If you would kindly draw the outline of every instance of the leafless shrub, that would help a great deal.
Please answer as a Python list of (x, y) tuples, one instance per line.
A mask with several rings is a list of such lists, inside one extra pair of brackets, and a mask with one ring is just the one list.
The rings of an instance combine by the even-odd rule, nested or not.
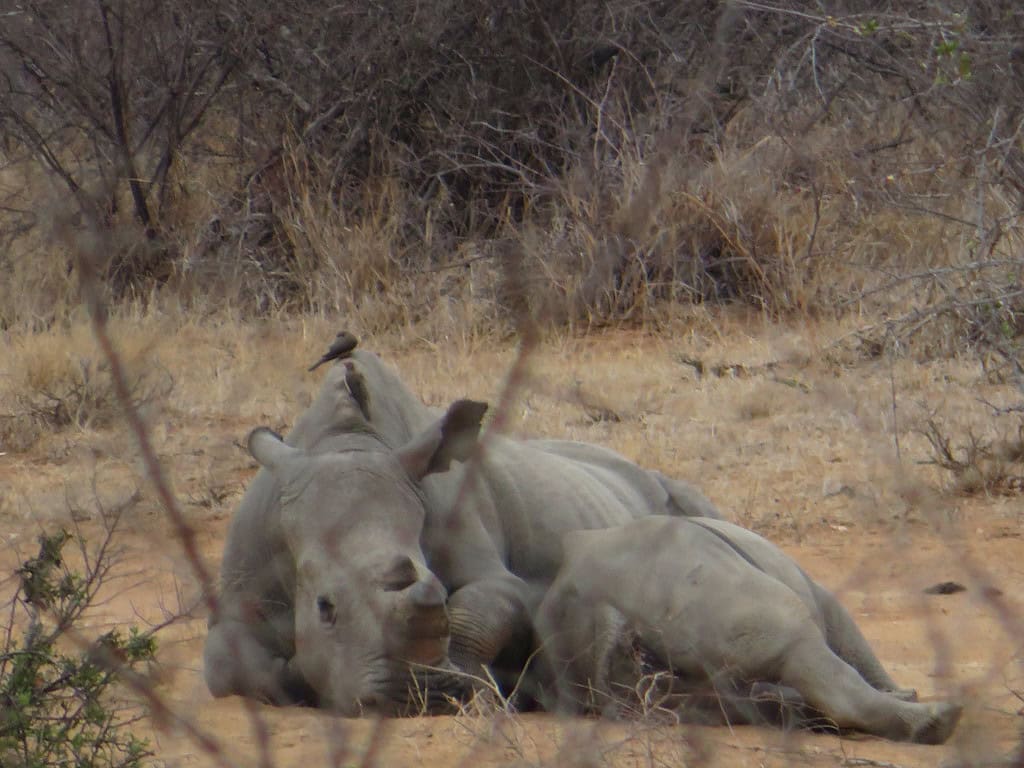
[[(744, 302), (772, 314), (819, 314), (903, 303), (930, 290), (910, 311), (946, 304), (952, 317), (977, 301), (1017, 314), (1015, 285), (1023, 164), (1017, 142), (1021, 104), (1020, 9), (1006, 0), (988, 0), (960, 14), (934, 3), (901, 4), (876, 12), (839, 0), (810, 13), (771, 3), (621, 4), (540, 2), (498, 9), (472, 0), (450, 0), (440, 5), (324, 6), (296, 0), (281, 6), (220, 0), (211, 4), (60, 7), (38, 1), (11, 15), (2, 42), (5, 91), (0, 116), (9, 128), (8, 155), (28, 149), (64, 187), (76, 212), (88, 208), (105, 227), (128, 227), (104, 261), (112, 287), (142, 295), (162, 284), (187, 297), (225, 294), (251, 312), (383, 305), (380, 322), (408, 322), (424, 315), (408, 285), (432, 283), (431, 299), (484, 300), (481, 317), (502, 315), (500, 273), (485, 264), (513, 252), (490, 243), (513, 242), (532, 269), (531, 299), (547, 323), (579, 325), (651, 321), (660, 306), (681, 302)], [(969, 293), (968, 263), (983, 264), (993, 289)], [(13, 208), (9, 233), (32, 224)]]
[[(72, 361), (51, 376), (42, 376), (40, 371), (29, 371), (31, 391), (21, 396), (22, 405), (33, 417), (49, 427), (60, 428), (71, 426), (78, 428), (108, 426), (119, 412), (109, 375), (109, 367), (102, 362), (81, 358), (75, 365)], [(168, 396), (173, 386), (173, 379), (167, 370), (138, 372), (129, 383), (133, 406), (138, 407)]]
[(199, 127), (239, 60), (225, 36), (225, 20), (205, 4), (148, 2), (68, 4), (46, 0), (33, 0), (5, 13), (0, 40), (0, 122), (8, 136), (8, 154), (26, 151), (63, 186), (70, 201), (69, 213), (113, 227), (125, 207), (147, 242), (112, 254), (107, 269), (110, 282), (121, 291), (138, 285), (140, 278), (165, 279), (170, 267), (166, 245), (158, 242), (164, 229), (165, 205), (174, 198), (172, 181), (177, 159), (188, 136)]
[[(110, 366), (87, 333), (47, 333), (34, 336), (25, 343), (4, 345), (5, 366), (0, 377), (0, 450), (25, 451), (44, 433), (70, 429), (76, 430), (109, 428), (118, 418), (121, 410)], [(128, 363), (128, 389), (132, 403), (137, 407), (154, 408), (167, 400), (175, 385), (174, 375), (151, 354), (156, 340), (151, 332), (133, 339), (134, 348), (125, 352)]]
[(971, 427), (959, 442), (955, 442), (950, 430), (935, 417), (928, 417), (918, 431), (929, 443), (931, 453), (928, 462), (950, 473), (953, 479), (953, 487), (957, 492), (967, 495), (980, 494), (1020, 494), (1024, 489), (1024, 421), (1018, 420), (1011, 433), (1000, 439), (985, 438), (978, 435)]

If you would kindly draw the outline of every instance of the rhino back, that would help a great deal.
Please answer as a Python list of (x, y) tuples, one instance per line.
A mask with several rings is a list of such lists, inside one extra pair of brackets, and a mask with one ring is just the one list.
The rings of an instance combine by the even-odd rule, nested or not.
[(722, 594), (741, 585), (756, 568), (742, 558), (726, 540), (685, 519), (662, 516), (651, 516), (619, 527), (573, 532), (565, 537), (565, 562), (555, 583), (559, 589), (572, 591), (595, 602), (609, 602), (629, 616), (668, 619), (681, 611), (692, 598), (692, 592), (711, 587)]
[[(688, 519), (653, 516), (615, 529), (577, 532), (566, 537), (566, 561), (541, 609), (550, 612), (562, 601), (579, 601), (592, 607), (611, 606), (624, 615), (648, 645), (672, 661), (682, 673), (699, 672), (705, 662), (728, 663), (728, 657), (753, 639), (766, 645), (784, 639), (758, 635), (757, 626), (766, 611), (787, 622), (805, 621), (816, 609), (780, 580), (741, 557), (725, 538), (714, 535), (709, 529)], [(782, 649), (759, 649), (769, 657)]]
[(684, 521), (691, 525), (700, 526), (724, 539), (757, 568), (782, 583), (795, 593), (811, 610), (816, 623), (822, 627), (824, 622), (813, 582), (793, 559), (768, 540), (752, 531), (727, 521), (701, 518), (703, 519)]
[(614, 460), (603, 464), (577, 460), (576, 454), (547, 450), (531, 441), (494, 438), (488, 444), (480, 472), (492, 510), (481, 510), (489, 521), (509, 569), (522, 578), (550, 581), (562, 562), (562, 535), (571, 531), (620, 525), (649, 512), (664, 494), (653, 480), (650, 485), (625, 481), (616, 470)]
[(662, 511), (667, 508), (668, 494), (663, 486), (652, 473), (614, 451), (602, 446), (573, 441), (544, 439), (528, 441), (528, 446), (551, 456), (567, 459), (584, 471), (599, 484), (614, 495), (622, 505), (634, 508), (636, 516), (640, 516), (639, 509)]

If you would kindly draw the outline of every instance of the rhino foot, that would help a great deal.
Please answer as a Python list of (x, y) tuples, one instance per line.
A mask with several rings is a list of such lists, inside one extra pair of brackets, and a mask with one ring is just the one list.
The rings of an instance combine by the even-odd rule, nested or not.
[(796, 689), (779, 684), (756, 681), (751, 685), (749, 696), (751, 700), (776, 703), (781, 706), (796, 707), (804, 706), (806, 702), (802, 695)]
[(962, 715), (963, 709), (961, 705), (943, 702), (926, 705), (929, 711), (929, 715), (926, 720), (911, 731), (910, 740), (916, 743), (936, 745), (947, 741), (955, 729)]

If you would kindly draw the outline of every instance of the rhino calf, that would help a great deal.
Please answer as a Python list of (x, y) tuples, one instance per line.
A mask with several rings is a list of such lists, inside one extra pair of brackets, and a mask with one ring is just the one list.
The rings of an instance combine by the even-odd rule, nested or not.
[[(773, 691), (772, 703), (788, 722), (816, 716), (841, 729), (853, 729), (895, 740), (941, 744), (953, 733), (962, 711), (955, 703), (917, 703), (915, 694), (897, 689), (848, 613), (829, 592), (810, 579), (788, 556), (758, 534), (721, 520), (651, 516), (612, 529), (572, 532), (564, 537), (565, 562), (537, 611), (536, 627), (540, 644), (542, 676), (554, 688), (559, 709), (575, 712), (632, 704), (656, 683), (681, 719), (704, 719), (710, 709), (737, 721), (762, 722), (763, 707), (756, 711), (750, 703), (750, 690)], [(711, 707), (699, 708), (701, 690), (710, 693)]]

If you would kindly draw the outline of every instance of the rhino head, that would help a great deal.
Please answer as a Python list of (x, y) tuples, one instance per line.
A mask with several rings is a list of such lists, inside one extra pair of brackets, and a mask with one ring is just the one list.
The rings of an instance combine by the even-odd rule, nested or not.
[(445, 588), (428, 567), (420, 541), (426, 513), (425, 500), (417, 482), (429, 474), (447, 470), (452, 460), (465, 461), (474, 450), (486, 404), (462, 399), (452, 404), (444, 416), (406, 444), (392, 449), (365, 421), (360, 429), (347, 429), (341, 449), (315, 453), (289, 446), (267, 428), (252, 431), (247, 445), (253, 457), (276, 478), (281, 489), (281, 526), (295, 563), (295, 656), (291, 663), (317, 693), (320, 705), (348, 716), (370, 711), (399, 715), (437, 707), (464, 690), (465, 681), (450, 672), (448, 657), (449, 630)]

